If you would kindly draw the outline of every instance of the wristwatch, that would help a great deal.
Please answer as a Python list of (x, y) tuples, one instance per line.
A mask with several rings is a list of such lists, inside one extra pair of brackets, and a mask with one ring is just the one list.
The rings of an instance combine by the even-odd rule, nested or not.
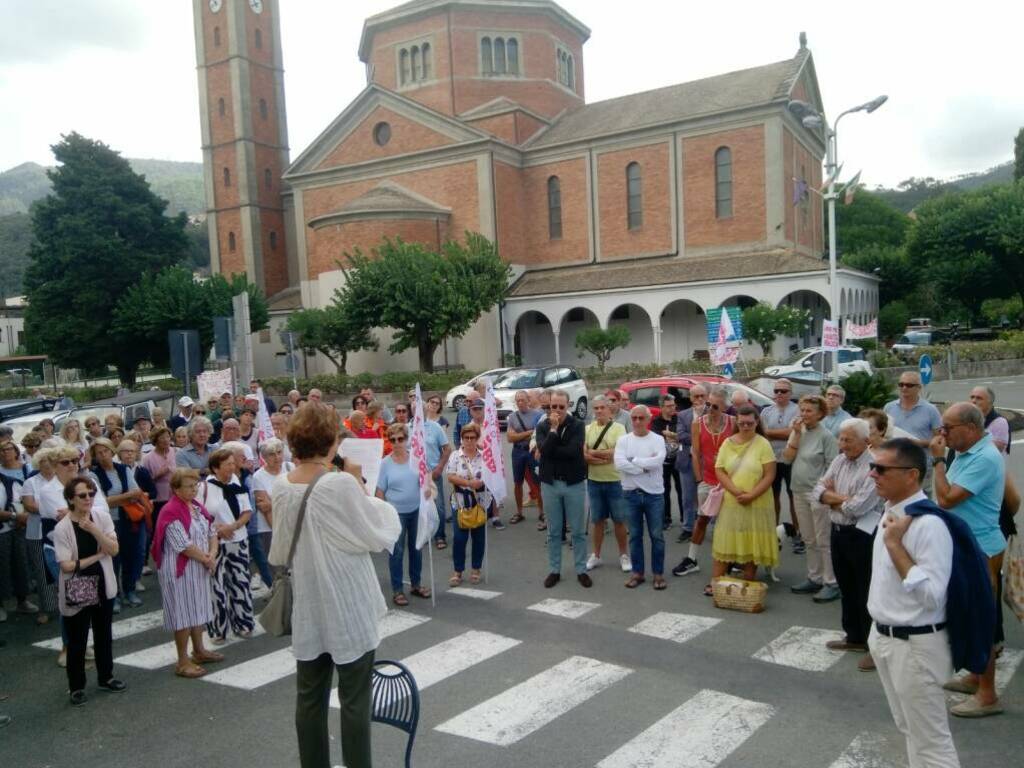
[(945, 457), (933, 457), (931, 461), (933, 467), (941, 463), (941, 464), (946, 465), (947, 461)]

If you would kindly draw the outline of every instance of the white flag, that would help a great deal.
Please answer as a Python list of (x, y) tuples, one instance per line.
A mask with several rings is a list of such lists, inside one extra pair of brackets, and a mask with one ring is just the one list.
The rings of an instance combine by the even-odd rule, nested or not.
[(411, 456), (418, 473), (420, 492), (420, 497), (416, 549), (420, 549), (429, 542), (437, 528), (439, 520), (435, 501), (436, 487), (426, 460), (426, 451), (425, 422), (423, 412), (423, 404), (420, 386), (417, 382), (415, 389), (415, 400), (413, 426), (410, 444)]
[(839, 344), (839, 328), (838, 321), (828, 320), (823, 320), (822, 346), (825, 351), (834, 351), (838, 350)]
[[(269, 412), (267, 408), (262, 387), (258, 387), (256, 394), (259, 399), (259, 405), (257, 417), (258, 441), (258, 445), (262, 445), (267, 440), (274, 436), (274, 433)], [(264, 463), (261, 453), (256, 459), (261, 467)]]
[(494, 393), (492, 383), (488, 381), (485, 397), (483, 429), (479, 446), (483, 460), (483, 479), (486, 487), (492, 495), (496, 506), (500, 506), (507, 496), (504, 462)]

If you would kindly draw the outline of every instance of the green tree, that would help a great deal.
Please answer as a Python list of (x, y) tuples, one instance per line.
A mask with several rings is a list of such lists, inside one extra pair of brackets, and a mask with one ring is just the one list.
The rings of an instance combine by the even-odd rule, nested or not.
[(324, 308), (302, 309), (292, 314), (289, 318), (286, 329), (298, 333), (298, 346), (305, 349), (319, 351), (335, 365), (338, 373), (345, 374), (348, 354), (365, 349), (378, 349), (379, 344), (373, 336), (369, 327), (356, 323), (344, 307), (335, 302)]
[(859, 252), (865, 249), (888, 246), (894, 248), (902, 246), (911, 222), (910, 218), (877, 195), (865, 190), (859, 190), (850, 204), (836, 206), (836, 220), (837, 249), (845, 260), (847, 254)]
[(124, 343), (110, 332), (114, 309), (120, 296), (143, 278), (179, 261), (187, 251), (184, 214), (172, 219), (165, 216), (166, 202), (152, 193), (145, 179), (133, 172), (125, 159), (102, 143), (71, 132), (52, 148), (59, 166), (48, 172), (54, 191), (32, 208), (34, 241), (29, 252), (31, 262), (24, 278), (27, 298), (26, 334), (33, 352), (44, 352), (60, 366), (79, 368), (115, 365), (122, 384), (133, 386), (138, 365), (147, 358), (145, 350)]
[(785, 305), (775, 308), (764, 301), (742, 310), (742, 327), (745, 338), (754, 341), (760, 345), (765, 357), (770, 357), (772, 344), (778, 336), (799, 336), (810, 326), (811, 316), (809, 311)]
[(236, 273), (229, 278), (221, 274), (215, 274), (203, 282), (210, 314), (211, 342), (212, 344), (212, 318), (216, 316), (233, 316), (233, 297), (244, 292), (248, 294), (248, 300), (251, 332), (256, 332), (269, 327), (269, 311), (266, 299), (261, 289), (253, 283), (249, 282), (244, 274)]
[(448, 240), (437, 254), (421, 244), (387, 239), (368, 256), (358, 250), (346, 256), (349, 266), (342, 265), (348, 281), (335, 292), (335, 301), (350, 308), (353, 322), (362, 327), (385, 327), (394, 329), (395, 333), (388, 351), (393, 354), (412, 348), (418, 349), (420, 370), (433, 373), (433, 354), (445, 336), (460, 337), (487, 311), (504, 298), (508, 289), (511, 270), (499, 257), (495, 245), (482, 235), (467, 232), (465, 245)]
[(881, 281), (879, 287), (879, 304), (884, 305), (892, 301), (903, 300), (917, 289), (920, 278), (920, 270), (909, 260), (904, 247), (884, 244), (866, 246), (858, 252), (843, 255), (842, 265), (871, 274), (877, 274)]
[(575, 337), (575, 346), (579, 351), (579, 357), (582, 358), (588, 352), (594, 355), (597, 360), (599, 370), (603, 371), (614, 350), (618, 348), (623, 348), (629, 344), (631, 337), (627, 327), (616, 325), (604, 330), (599, 327), (587, 328), (577, 333)]
[(1024, 126), (1019, 131), (1015, 138), (1014, 149), (1014, 173), (1013, 178), (1015, 182), (1024, 179)]
[(911, 311), (903, 301), (892, 301), (881, 305), (878, 315), (878, 331), (880, 338), (886, 339), (897, 337), (902, 334), (911, 316)]

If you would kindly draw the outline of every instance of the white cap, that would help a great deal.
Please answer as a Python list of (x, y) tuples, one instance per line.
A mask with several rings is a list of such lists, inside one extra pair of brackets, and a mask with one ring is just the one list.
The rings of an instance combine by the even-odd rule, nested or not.
[(178, 405), (184, 407), (189, 407), (193, 406), (194, 402), (188, 395), (181, 397), (178, 401)]

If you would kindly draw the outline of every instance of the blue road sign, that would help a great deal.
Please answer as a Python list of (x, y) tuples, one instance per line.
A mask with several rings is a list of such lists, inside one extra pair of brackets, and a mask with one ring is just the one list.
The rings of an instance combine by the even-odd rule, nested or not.
[(729, 379), (733, 378), (734, 374), (734, 368), (733, 364), (729, 363), (723, 367), (723, 375)]
[(931, 357), (926, 354), (920, 357), (919, 364), (919, 370), (922, 383), (925, 386), (929, 384), (932, 378), (933, 369)]

